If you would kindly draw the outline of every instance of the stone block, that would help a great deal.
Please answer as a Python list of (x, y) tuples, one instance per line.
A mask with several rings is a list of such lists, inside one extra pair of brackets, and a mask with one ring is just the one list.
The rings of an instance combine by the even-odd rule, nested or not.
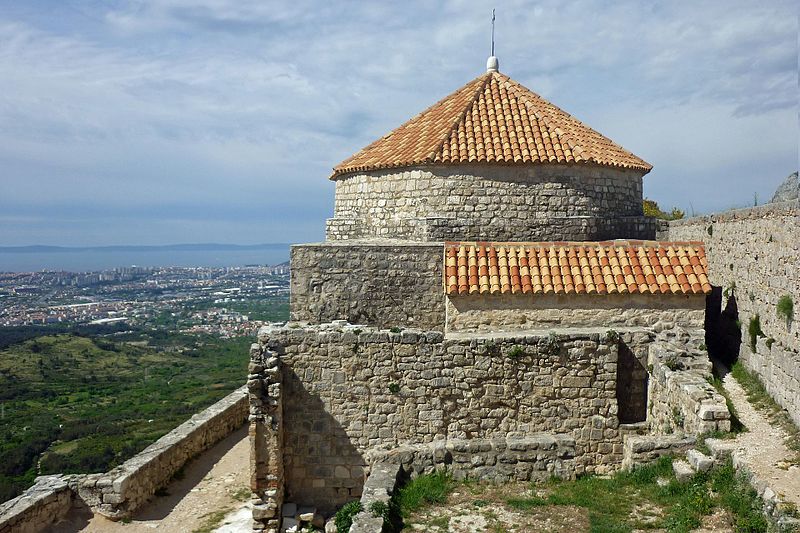
[(693, 469), (699, 472), (705, 472), (711, 469), (714, 463), (713, 458), (702, 453), (695, 449), (689, 449), (686, 454), (686, 458)]
[(673, 463), (673, 471), (675, 475), (677, 481), (681, 483), (688, 482), (694, 474), (695, 472), (691, 465), (685, 461), (681, 460), (674, 460)]

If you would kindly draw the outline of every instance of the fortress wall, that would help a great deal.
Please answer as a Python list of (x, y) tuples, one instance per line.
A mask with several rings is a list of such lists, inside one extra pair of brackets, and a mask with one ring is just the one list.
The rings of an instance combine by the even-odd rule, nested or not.
[(247, 420), (248, 400), (246, 390), (243, 386), (208, 408), (194, 416), (121, 465), (103, 474), (91, 474), (83, 477), (78, 486), (78, 496), (95, 511), (113, 519), (119, 519), (128, 516), (146, 502), (160, 488), (166, 486), (185, 463), (225, 437), (241, 426)]
[(465, 295), (446, 298), (447, 331), (504, 331), (526, 329), (542, 329), (570, 327), (594, 327), (615, 328), (648, 327), (657, 332), (677, 326), (685, 328), (703, 328), (706, 298), (704, 294), (694, 295), (609, 294), (605, 295)]
[[(800, 202), (792, 201), (670, 222), (669, 240), (701, 240), (705, 241), (711, 284), (731, 290), (733, 297), (727, 303), (724, 297), (722, 304), (737, 308), (743, 331), (740, 359), (746, 367), (759, 375), (770, 393), (780, 405), (787, 409), (795, 421), (800, 425)], [(755, 352), (751, 352), (747, 330), (751, 318), (758, 313), (765, 338), (760, 341)], [(779, 299), (786, 294), (791, 295), (795, 310), (795, 319), (788, 322), (777, 315), (776, 306)], [(767, 338), (775, 339), (770, 348), (763, 341)]]
[(614, 238), (635, 238), (652, 239), (655, 235), (655, 221), (642, 216), (642, 175), (640, 171), (623, 170), (587, 165), (510, 165), (506, 166), (473, 164), (458, 166), (431, 166), (355, 174), (337, 178), (334, 217), (327, 222), (327, 240), (346, 240), (372, 238), (390, 238), (423, 241), (459, 240), (528, 241), (551, 240), (600, 240)]
[[(264, 328), (258, 337), (263, 351), (254, 360), (278, 358), (283, 369), (282, 384), (285, 500), (317, 506), (324, 514), (361, 495), (368, 451), (456, 439), (487, 439), (544, 432), (565, 435), (575, 440), (575, 472), (608, 472), (622, 461), (622, 439), (618, 429), (617, 380), (618, 343), (599, 333), (572, 333), (553, 338), (546, 335), (496, 336), (450, 339), (435, 331), (405, 330), (400, 333), (338, 324), (304, 328)], [(628, 334), (627, 343), (649, 342), (649, 335)], [(267, 377), (260, 391), (270, 389)]]
[(439, 243), (327, 243), (294, 245), (291, 252), (291, 319), (316, 324), (342, 319), (352, 323), (374, 325), (385, 327), (415, 327), (425, 329), (442, 329), (445, 320), (443, 284), (443, 245)]

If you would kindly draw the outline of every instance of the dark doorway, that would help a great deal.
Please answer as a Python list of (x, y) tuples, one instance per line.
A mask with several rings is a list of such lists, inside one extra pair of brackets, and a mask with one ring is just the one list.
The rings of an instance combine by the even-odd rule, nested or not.
[[(737, 360), (742, 339), (742, 333), (739, 321), (738, 308), (735, 292), (735, 288), (731, 287), (725, 295), (721, 287), (713, 287), (711, 292), (706, 299), (705, 332), (705, 339), (710, 359), (723, 363), (728, 369)], [(722, 307), (724, 301), (724, 310)]]
[(639, 360), (628, 346), (620, 341), (618, 350), (617, 381), (616, 393), (618, 404), (618, 414), (620, 423), (633, 423), (646, 421), (647, 413), (647, 401), (648, 373), (643, 362)]

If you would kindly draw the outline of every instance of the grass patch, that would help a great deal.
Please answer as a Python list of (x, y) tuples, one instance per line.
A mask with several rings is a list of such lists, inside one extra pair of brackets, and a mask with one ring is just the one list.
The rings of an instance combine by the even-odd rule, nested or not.
[(408, 483), (397, 492), (397, 503), (403, 517), (407, 517), (412, 513), (428, 505), (445, 503), (449, 494), (450, 494), (455, 486), (455, 483), (449, 473), (441, 471), (431, 474), (419, 476)]
[(762, 513), (763, 501), (758, 497), (756, 492), (742, 476), (737, 474), (729, 459), (725, 464), (711, 472), (711, 487), (718, 496), (720, 505), (732, 514), (735, 527), (737, 532), (758, 532), (767, 531), (767, 521)]
[(232, 508), (223, 508), (223, 509), (211, 512), (201, 516), (203, 520), (202, 525), (196, 529), (191, 533), (210, 533), (222, 525), (222, 523), (226, 515), (232, 511)]
[(363, 506), (359, 500), (354, 500), (347, 503), (338, 510), (335, 516), (334, 521), (338, 531), (349, 531), (352, 524), (352, 521), (356, 514), (357, 514), (363, 510)]
[[(672, 533), (687, 533), (701, 525), (703, 516), (710, 514), (715, 507), (721, 506), (731, 514), (738, 532), (766, 532), (766, 522), (761, 512), (762, 502), (745, 480), (736, 474), (730, 462), (711, 472), (696, 474), (688, 483), (678, 483), (672, 471), (672, 458), (662, 457), (656, 463), (627, 472), (621, 472), (607, 478), (589, 476), (573, 481), (553, 481), (546, 488), (547, 496), (507, 499), (508, 506), (519, 511), (532, 511), (551, 505), (584, 507), (589, 512), (590, 532), (603, 533), (626, 533), (638, 529), (662, 528)], [(663, 515), (651, 514), (646, 521), (641, 520), (636, 511), (654, 506), (665, 511)], [(541, 486), (534, 485), (533, 490), (541, 490)]]
[(754, 354), (756, 350), (757, 337), (766, 337), (761, 327), (760, 320), (760, 316), (756, 314), (750, 318), (748, 327), (749, 343), (751, 350)]
[(241, 487), (232, 492), (231, 497), (235, 500), (241, 502), (246, 502), (251, 498), (252, 494), (250, 488), (246, 487)]
[(760, 378), (746, 369), (740, 362), (736, 362), (731, 369), (731, 373), (744, 390), (748, 401), (757, 409), (765, 413), (770, 421), (784, 430), (789, 437), (786, 442), (787, 447), (798, 453), (792, 462), (800, 465), (800, 430), (785, 411), (774, 400), (769, 394)]

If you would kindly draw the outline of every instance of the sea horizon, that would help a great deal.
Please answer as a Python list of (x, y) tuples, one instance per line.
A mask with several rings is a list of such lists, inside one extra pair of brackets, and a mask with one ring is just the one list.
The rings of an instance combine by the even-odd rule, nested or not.
[(251, 265), (276, 265), (288, 261), (290, 243), (269, 243), (250, 245), (211, 243), (181, 243), (166, 245), (126, 245), (80, 246), (30, 245), (22, 246), (0, 246), (0, 272), (30, 272), (45, 271), (90, 272), (135, 266), (144, 267), (231, 267)]

